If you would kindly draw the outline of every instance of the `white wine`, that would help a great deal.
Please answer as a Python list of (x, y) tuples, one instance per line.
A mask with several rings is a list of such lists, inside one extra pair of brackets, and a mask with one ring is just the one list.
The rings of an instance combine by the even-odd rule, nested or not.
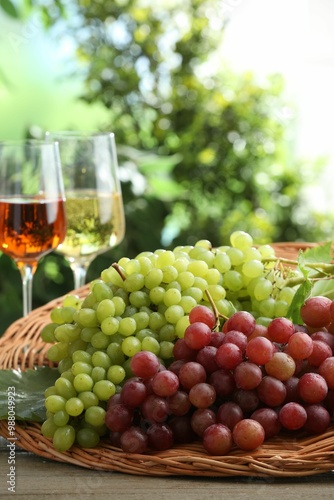
[(66, 192), (66, 203), (65, 201), (67, 224), (67, 231), (66, 236), (62, 244), (58, 246), (57, 252), (63, 255), (70, 262), (81, 260), (90, 260), (98, 254), (118, 245), (124, 237), (125, 229), (125, 221), (122, 196), (120, 193), (98, 193), (94, 190), (77, 190)]

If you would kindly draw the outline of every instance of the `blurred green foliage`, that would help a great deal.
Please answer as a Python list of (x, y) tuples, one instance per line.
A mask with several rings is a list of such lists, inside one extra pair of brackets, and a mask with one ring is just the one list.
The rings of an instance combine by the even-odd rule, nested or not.
[[(241, 229), (251, 233), (257, 243), (274, 241), (315, 240), (327, 237), (324, 220), (313, 214), (301, 196), (301, 188), (317, 176), (321, 168), (321, 162), (312, 165), (296, 160), (293, 150), (293, 131), (287, 117), (291, 111), (284, 98), (284, 81), (276, 74), (260, 84), (252, 74), (236, 74), (224, 65), (222, 43), (226, 18), (219, 0), (176, 0), (162, 3), (139, 0), (70, 1), (72, 15), (67, 18), (65, 1), (56, 1), (51, 10), (45, 7), (48, 2), (25, 0), (26, 9), (37, 5), (42, 8), (45, 24), (52, 25), (59, 14), (65, 16), (67, 30), (78, 42), (77, 56), (85, 75), (85, 88), (81, 98), (89, 103), (102, 103), (110, 112), (110, 122), (101, 125), (101, 129), (115, 131), (117, 141), (127, 226), (126, 237), (120, 246), (98, 257), (90, 266), (88, 280), (93, 279), (106, 267), (123, 255), (131, 257), (141, 251), (192, 243), (204, 238), (216, 245), (227, 243), (232, 230)], [(34, 280), (34, 305), (38, 306), (71, 290), (73, 283), (70, 269), (61, 257), (53, 254), (42, 259)], [(21, 313), (20, 281), (13, 265), (3, 254), (0, 259), (0, 305), (2, 313), (2, 328)]]

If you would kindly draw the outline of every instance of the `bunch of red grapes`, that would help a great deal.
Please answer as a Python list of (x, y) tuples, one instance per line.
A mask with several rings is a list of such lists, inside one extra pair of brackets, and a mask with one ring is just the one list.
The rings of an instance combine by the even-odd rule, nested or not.
[(111, 443), (130, 453), (143, 453), (149, 450), (168, 450), (175, 444), (201, 441), (206, 451), (212, 455), (225, 455), (235, 447), (247, 451), (255, 450), (266, 440), (282, 432), (302, 431), (312, 434), (324, 433), (329, 426), (334, 412), (334, 301), (322, 296), (307, 298), (300, 312), (304, 325), (297, 325), (285, 317), (274, 318), (267, 327), (257, 324), (255, 319), (249, 312), (241, 311), (234, 313), (224, 324), (221, 331), (215, 331), (216, 317), (210, 308), (200, 305), (194, 307), (189, 315), (190, 324), (186, 329), (184, 337), (175, 343), (172, 362), (167, 368), (162, 366), (157, 356), (151, 352), (141, 351), (132, 357), (130, 365), (133, 376), (124, 383), (120, 393), (115, 394), (109, 401), (105, 421), (110, 433)]

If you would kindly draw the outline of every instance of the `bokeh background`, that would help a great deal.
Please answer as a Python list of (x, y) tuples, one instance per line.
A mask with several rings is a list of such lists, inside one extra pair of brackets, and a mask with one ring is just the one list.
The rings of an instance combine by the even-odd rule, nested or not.
[[(333, 238), (334, 214), (332, 199), (333, 174), (334, 44), (334, 3), (330, 0), (165, 0), (158, 2), (140, 0), (0, 0), (0, 140), (27, 137), (41, 137), (46, 130), (113, 130), (116, 136), (128, 231), (122, 244), (95, 259), (89, 269), (88, 280), (96, 278), (102, 270), (123, 255), (134, 257), (139, 251), (193, 243), (202, 238), (210, 239), (214, 245), (228, 243), (230, 233), (237, 228), (250, 232), (256, 243), (276, 241), (329, 241)], [(34, 308), (73, 289), (73, 277), (67, 263), (54, 252), (42, 260), (34, 279)], [(15, 264), (0, 252), (0, 336), (12, 321), (20, 317), (22, 309), (21, 282)]]

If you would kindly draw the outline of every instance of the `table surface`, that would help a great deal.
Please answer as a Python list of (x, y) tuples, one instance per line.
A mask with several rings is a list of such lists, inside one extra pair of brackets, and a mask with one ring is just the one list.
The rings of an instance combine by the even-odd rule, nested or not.
[[(0, 498), (5, 498), (21, 497), (25, 500), (53, 498), (65, 500), (82, 499), (109, 499), (152, 500), (158, 498), (162, 500), (174, 499), (177, 495), (186, 500), (204, 500), (232, 498), (237, 499), (258, 499), (262, 497), (287, 500), (299, 498), (306, 500), (314, 499), (318, 494), (323, 499), (333, 498), (334, 472), (313, 476), (298, 478), (279, 479), (269, 478), (209, 478), (172, 476), (163, 478), (129, 475), (116, 472), (106, 472), (91, 470), (68, 464), (56, 462), (16, 449), (15, 456), (15, 471), (13, 477), (9, 476), (10, 472), (9, 453), (6, 441), (0, 438)], [(14, 483), (15, 494), (8, 489), (10, 478)]]

